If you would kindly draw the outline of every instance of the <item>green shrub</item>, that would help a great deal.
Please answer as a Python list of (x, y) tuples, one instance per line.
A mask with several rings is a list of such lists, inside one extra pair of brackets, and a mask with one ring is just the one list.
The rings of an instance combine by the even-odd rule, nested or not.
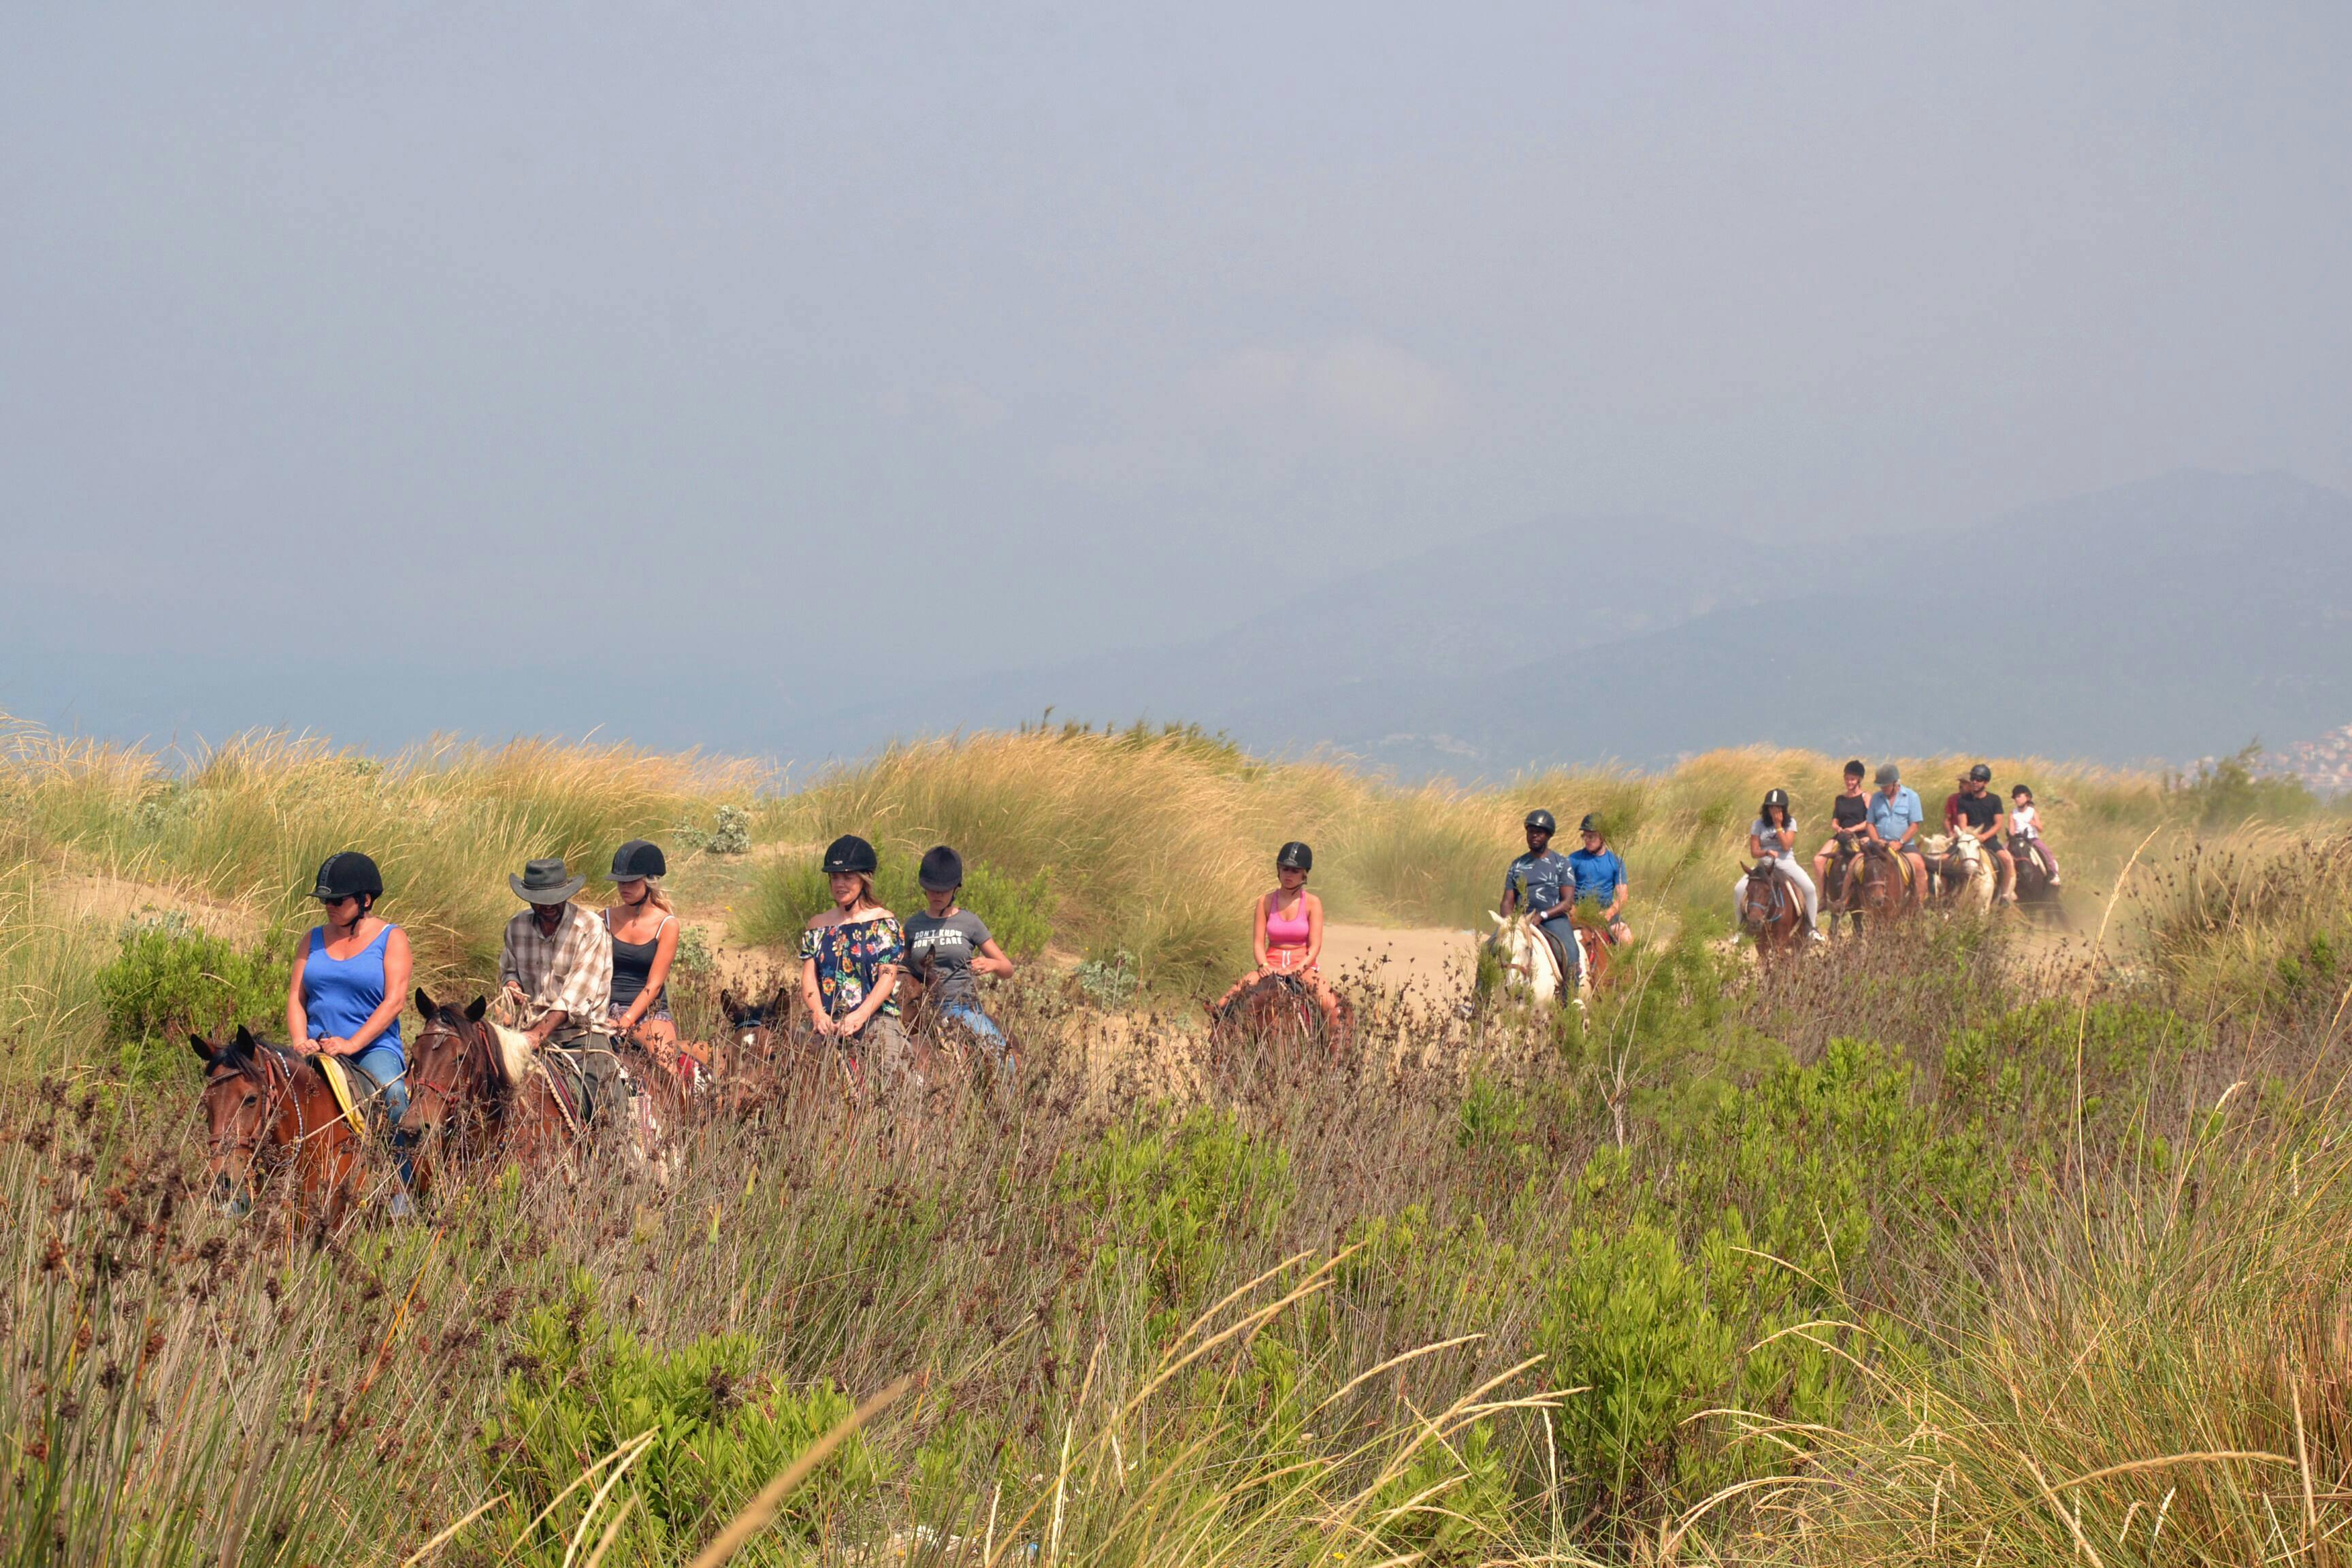
[(1714, 1401), (1734, 1374), (1733, 1336), (1714, 1311), (1699, 1275), (1686, 1264), (1673, 1237), (1646, 1222), (1636, 1222), (1620, 1234), (1605, 1237), (1579, 1229), (1538, 1324), (1535, 1345), (1549, 1357), (1546, 1374), (1555, 1387), (1585, 1389), (1562, 1405), (1561, 1461), (1595, 1495), (1620, 1506), (1673, 1487), (1681, 1466), (1685, 1418)]
[(1203, 1107), (1169, 1126), (1154, 1127), (1142, 1119), (1109, 1129), (1090, 1151), (1066, 1162), (1057, 1183), (1067, 1196), (1097, 1213), (1109, 1233), (1099, 1260), (1108, 1266), (1129, 1257), (1147, 1264), (1155, 1305), (1174, 1310), (1197, 1306), (1231, 1246), (1269, 1233), (1289, 1202), (1291, 1184), (1288, 1151), (1252, 1140), (1229, 1115)]
[[(756, 1374), (755, 1339), (746, 1334), (712, 1334), (664, 1355), (604, 1321), (586, 1276), (576, 1274), (562, 1302), (534, 1309), (522, 1325), (497, 1416), (485, 1424), (481, 1440), (490, 1485), (514, 1491), (510, 1509), (519, 1523), (540, 1514), (591, 1465), (646, 1433), (653, 1436), (596, 1521), (600, 1531), (626, 1498), (634, 1496), (643, 1525), (631, 1524), (629, 1537), (643, 1558), (660, 1559), (714, 1533), (804, 1448), (851, 1414), (851, 1401), (827, 1382), (797, 1395)], [(774, 1529), (792, 1542), (807, 1542), (825, 1522), (872, 1491), (879, 1474), (872, 1448), (860, 1433), (852, 1436), (785, 1504)], [(549, 1558), (560, 1558), (595, 1489), (584, 1486), (564, 1500), (530, 1543)]]
[[(1030, 957), (1043, 951), (1053, 935), (1054, 896), (1051, 871), (1043, 870), (1023, 882), (974, 861), (967, 861), (958, 904), (980, 917), (1006, 953)], [(794, 944), (808, 920), (832, 905), (829, 883), (816, 858), (772, 865), (759, 875), (739, 930), (744, 940), (765, 945)], [(874, 883), (874, 897), (903, 920), (926, 909), (925, 896), (917, 882), (915, 860), (891, 856), (881, 858)]]
[(1483, 1421), (1447, 1443), (1431, 1437), (1421, 1447), (1407, 1469), (1375, 1495), (1375, 1517), (1381, 1520), (1374, 1538), (1386, 1552), (1419, 1554), (1411, 1560), (1448, 1568), (1468, 1568), (1493, 1560), (1497, 1546), (1509, 1542), (1515, 1498), (1509, 1470), (1493, 1441), (1490, 1426)]
[(1084, 959), (1075, 969), (1074, 977), (1082, 993), (1097, 1006), (1111, 1010), (1120, 1009), (1132, 1001), (1142, 985), (1133, 955), (1122, 949)]
[(194, 1062), (184, 1039), (189, 1031), (213, 1035), (243, 1024), (274, 1037), (281, 1033), (290, 961), (259, 947), (246, 949), (205, 932), (177, 912), (135, 919), (123, 925), (118, 956), (100, 972), (98, 982), (111, 1040), (120, 1049), (121, 1065), (135, 1081), (156, 1081)]

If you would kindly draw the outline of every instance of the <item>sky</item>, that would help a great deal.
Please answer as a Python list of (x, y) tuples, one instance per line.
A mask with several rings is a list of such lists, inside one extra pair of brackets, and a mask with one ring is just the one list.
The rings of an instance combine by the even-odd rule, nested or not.
[(1547, 518), (1626, 512), (1814, 550), (1890, 531), (1965, 529), (2004, 510), (2183, 468), (2282, 470), (2352, 489), (2352, 8), (2338, 4), (1593, 5), (1111, 7), (726, 5), (18, 7), (0, 52), (0, 534), (15, 594), (0, 629), (0, 710), (91, 733), (190, 740), (272, 724), (385, 746), (433, 731), (605, 733), (659, 744), (824, 752), (826, 712), (864, 696), (1202, 635), (1363, 566), (1518, 527), (1529, 546), (1495, 560), (1497, 607), (1573, 603), (1538, 566)]

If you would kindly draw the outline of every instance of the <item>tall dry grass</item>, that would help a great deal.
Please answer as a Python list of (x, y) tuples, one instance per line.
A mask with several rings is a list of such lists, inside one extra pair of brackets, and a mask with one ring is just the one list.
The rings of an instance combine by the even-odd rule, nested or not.
[[(1553, 810), (1570, 831), (1588, 811), (1601, 816), (1630, 868), (1637, 921), (1722, 928), (1748, 823), (1768, 788), (1790, 788), (1804, 831), (1822, 836), (1843, 761), (1816, 753), (1754, 748), (1707, 752), (1659, 775), (1616, 770), (1547, 773), (1492, 789), (1401, 785), (1329, 760), (1268, 765), (1191, 730), (1105, 731), (1040, 730), (938, 740), (901, 746), (820, 777), (774, 808), (775, 831), (810, 853), (837, 833), (858, 832), (905, 857), (941, 841), (1017, 878), (1049, 868), (1060, 893), (1061, 942), (1078, 952), (1129, 951), (1155, 981), (1198, 984), (1247, 959), (1248, 901), (1270, 886), (1272, 855), (1283, 841), (1304, 838), (1318, 851), (1313, 883), (1336, 918), (1397, 925), (1477, 929), (1499, 898), (1504, 868), (1524, 847), (1520, 820), (1538, 805)], [(1996, 760), (2000, 787), (2021, 778), (2034, 784), (2051, 830), (2084, 883), (2121, 865), (2132, 828), (2164, 819), (2168, 802), (2161, 778), (2030, 761)], [(1932, 814), (1973, 758), (1905, 762)]]
[[(2350, 1518), (2340, 978), (2317, 985), (2312, 937), (2339, 930), (2335, 855), (2273, 827), (2244, 828), (2231, 872), (2181, 860), (2192, 812), (2151, 780), (2035, 774), (2074, 881), (2142, 855), (2149, 901), (2108, 933), (2120, 966), (2033, 966), (2001, 926), (1935, 923), (1764, 978), (1699, 940), (1761, 787), (1822, 795), (1839, 758), (1717, 752), (1662, 775), (1563, 773), (1491, 792), (1402, 789), (1328, 763), (1271, 767), (1186, 734), (991, 736), (898, 751), (760, 806), (771, 849), (857, 828), (905, 850), (942, 837), (1013, 875), (1051, 867), (1071, 945), (1138, 944), (1178, 977), (1226, 963), (1275, 843), (1307, 837), (1335, 911), (1449, 925), (1490, 900), (1528, 805), (1612, 816), (1643, 897), (1682, 921), (1682, 938), (1635, 953), (1584, 1022), (1497, 1005), (1466, 1021), (1365, 995), (1365, 1063), (1253, 1079), (1206, 1071), (1201, 1035), (1171, 1019), (1106, 1017), (1043, 965), (997, 1000), (1024, 1047), (1022, 1095), (865, 1108), (775, 1085), (742, 1119), (696, 1128), (667, 1187), (606, 1162), (576, 1183), (499, 1179), (446, 1200), (419, 1226), (381, 1218), (316, 1245), (274, 1204), (235, 1224), (205, 1205), (189, 1081), (147, 1089), (110, 1075), (91, 977), (112, 932), (60, 912), (60, 880), (97, 868), (180, 885), (284, 923), (322, 854), (357, 841), (384, 860), (403, 917), (454, 971), (478, 970), (508, 910), (510, 861), (691, 823), (756, 780), (635, 753), (536, 747), (369, 759), (259, 741), (179, 773), (152, 757), (25, 737), (0, 777), (0, 1034), (17, 1068), (0, 1090), (0, 1542), (12, 1561), (192, 1563), (682, 1562), (743, 1500), (646, 1479), (617, 1449), (569, 1457), (587, 1486), (514, 1512), (548, 1458), (518, 1453), (506, 1426), (533, 1312), (580, 1310), (670, 1359), (738, 1333), (757, 1348), (749, 1383), (669, 1392), (714, 1411), (831, 1384), (859, 1396), (915, 1373), (918, 1387), (871, 1428), (877, 1482), (754, 1546), (772, 1562), (1242, 1563), (2330, 1562)], [(686, 977), (677, 1005), (699, 1026), (710, 983)]]
[(188, 759), (15, 731), (0, 773), (21, 826), (80, 868), (182, 888), (255, 911), (268, 926), (288, 931), (308, 923), (310, 883), (320, 861), (340, 849), (363, 848), (386, 876), (385, 912), (409, 929), (425, 974), (481, 971), (495, 956), (503, 921), (518, 908), (505, 881), (529, 858), (554, 855), (593, 876), (602, 872), (615, 845), (633, 836), (673, 837), (681, 826), (706, 825), (719, 802), (749, 803), (765, 776), (753, 765), (648, 753), (628, 748), (525, 741), (493, 749), (444, 742), (383, 759), (280, 735), (250, 736)]

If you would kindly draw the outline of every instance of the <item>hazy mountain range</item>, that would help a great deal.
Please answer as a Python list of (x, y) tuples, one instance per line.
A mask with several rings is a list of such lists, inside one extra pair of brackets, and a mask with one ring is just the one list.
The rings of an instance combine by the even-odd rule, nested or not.
[(1553, 761), (1654, 763), (1694, 751), (1755, 741), (1856, 752), (2032, 753), (2121, 763), (2184, 758), (2318, 734), (2352, 721), (2352, 498), (2285, 476), (2188, 473), (2154, 479), (1950, 531), (1805, 548), (1770, 547), (1642, 518), (1565, 518), (1502, 531), (1334, 581), (1209, 638), (1003, 676), (923, 699), (840, 710), (832, 723), (864, 737), (1011, 723), (1054, 707), (1057, 720), (1191, 719), (1269, 752), (1333, 746), (1407, 775), (1492, 776)]

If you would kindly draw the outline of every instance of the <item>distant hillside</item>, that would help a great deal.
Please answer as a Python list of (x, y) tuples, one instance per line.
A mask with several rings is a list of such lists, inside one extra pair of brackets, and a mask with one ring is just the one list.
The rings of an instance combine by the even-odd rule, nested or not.
[[(1648, 764), (1715, 746), (1755, 742), (1866, 752), (2035, 753), (2127, 762), (2231, 751), (2254, 735), (2280, 741), (2322, 733), (2352, 720), (2352, 498), (2286, 476), (2188, 474), (2138, 483), (1935, 535), (1899, 536), (1831, 553), (1768, 548), (1641, 519), (1567, 520), (1497, 533), (1329, 584), (1219, 637), (1092, 665), (996, 678), (987, 714), (867, 711), (854, 722), (909, 730), (1007, 721), (1055, 704), (1064, 714), (1108, 720), (1149, 715), (1194, 719), (1262, 749), (1297, 751), (1331, 744), (1411, 775), (1496, 776), (1531, 764), (1614, 760)], [(1535, 642), (1564, 633), (1569, 647), (1535, 655)]]

